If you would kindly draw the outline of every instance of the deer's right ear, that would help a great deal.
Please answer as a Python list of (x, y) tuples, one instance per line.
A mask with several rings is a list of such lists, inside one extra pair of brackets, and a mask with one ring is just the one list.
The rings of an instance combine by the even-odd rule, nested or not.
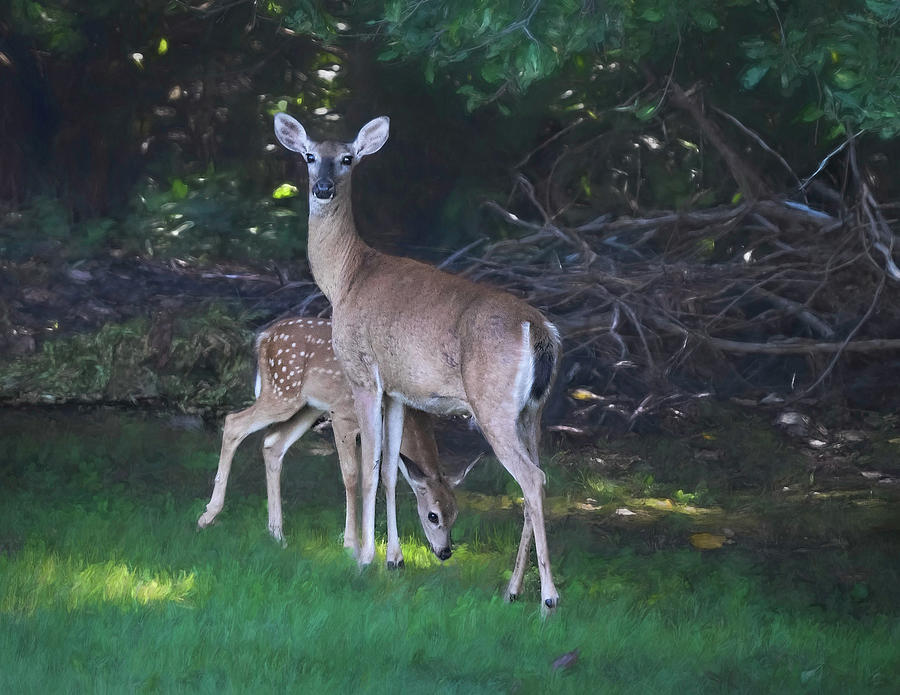
[(390, 121), (388, 117), (384, 116), (374, 119), (362, 127), (353, 144), (357, 157), (360, 158), (378, 151), (384, 145), (388, 138)]
[(280, 143), (286, 148), (292, 151), (300, 153), (306, 153), (309, 149), (309, 140), (305, 130), (301, 124), (295, 119), (286, 113), (279, 113), (275, 115), (274, 124), (274, 128), (275, 134)]

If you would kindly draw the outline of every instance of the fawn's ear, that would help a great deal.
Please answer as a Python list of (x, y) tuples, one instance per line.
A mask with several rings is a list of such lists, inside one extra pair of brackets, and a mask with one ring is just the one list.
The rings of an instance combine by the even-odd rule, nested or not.
[(292, 151), (300, 153), (306, 153), (310, 148), (310, 141), (303, 126), (295, 119), (289, 115), (283, 112), (275, 115), (274, 124), (274, 130), (277, 138), (284, 147)]
[(426, 476), (419, 466), (413, 460), (401, 453), (400, 454), (401, 463), (405, 469), (407, 478), (411, 483), (414, 482), (422, 483), (426, 481)]
[(354, 149), (358, 158), (377, 152), (384, 145), (388, 138), (390, 121), (388, 117), (384, 116), (373, 119), (361, 128), (353, 144)]
[(481, 459), (485, 454), (481, 453), (461, 472), (455, 475), (449, 476), (445, 476), (450, 485), (454, 488), (461, 484), (469, 473)]

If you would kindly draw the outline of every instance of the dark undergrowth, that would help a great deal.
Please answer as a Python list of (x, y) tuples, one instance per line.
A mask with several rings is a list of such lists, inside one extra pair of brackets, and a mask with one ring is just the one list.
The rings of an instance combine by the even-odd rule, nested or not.
[[(463, 485), (453, 558), (441, 565), (425, 548), (409, 491), (401, 490), (400, 521), (407, 569), (389, 573), (380, 561), (362, 573), (342, 549), (343, 491), (334, 454), (321, 455), (326, 439), (311, 434), (288, 456), (283, 474), (287, 549), (270, 540), (266, 531), (265, 484), (258, 440), (246, 444), (235, 461), (225, 509), (214, 526), (199, 533), (194, 524), (210, 495), (218, 448), (216, 431), (175, 429), (179, 421), (147, 413), (38, 411), (4, 411), (0, 431), (0, 692), (342, 692), (477, 693), (894, 692), (900, 672), (900, 570), (896, 494), (891, 486), (814, 488), (805, 465), (786, 448), (764, 476), (728, 486), (671, 442), (651, 438), (615, 443), (603, 451), (547, 455), (549, 539), (562, 604), (556, 616), (540, 619), (538, 573), (530, 569), (521, 602), (507, 606), (502, 599), (522, 521), (517, 491), (494, 461), (478, 467)], [(553, 661), (577, 648), (578, 658), (563, 669)], [(384, 538), (383, 510), (379, 508), (379, 538)]]

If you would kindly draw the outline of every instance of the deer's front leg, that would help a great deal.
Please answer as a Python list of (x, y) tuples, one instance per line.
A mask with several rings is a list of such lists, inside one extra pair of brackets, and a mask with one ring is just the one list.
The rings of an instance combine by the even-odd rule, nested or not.
[(381, 457), (383, 435), (382, 392), (353, 388), (354, 404), (360, 428), (362, 496), (361, 548), (357, 559), (360, 565), (368, 565), (374, 560), (375, 550), (375, 506), (379, 466)]
[(382, 482), (385, 494), (387, 521), (387, 540), (386, 561), (388, 569), (402, 568), (404, 563), (397, 526), (395, 493), (399, 462), (399, 453), (402, 436), (405, 410), (403, 404), (393, 398), (388, 397), (385, 410), (385, 431), (384, 458), (382, 462)]

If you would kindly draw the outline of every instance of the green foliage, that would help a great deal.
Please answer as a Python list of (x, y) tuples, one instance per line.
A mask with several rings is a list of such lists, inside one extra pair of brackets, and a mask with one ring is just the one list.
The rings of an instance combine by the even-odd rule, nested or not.
[[(66, 56), (72, 56), (84, 50), (88, 44), (88, 40), (79, 25), (81, 21), (78, 12), (63, 0), (44, 0), (40, 2), (32, 0), (11, 0), (10, 18), (13, 29), (25, 36), (33, 37), (45, 49)], [(108, 2), (97, 2), (94, 9), (102, 16), (107, 13)]]
[(244, 404), (249, 396), (252, 367), (251, 335), (242, 317), (236, 318), (223, 308), (215, 307), (178, 317), (174, 323), (171, 344), (165, 346), (165, 367), (158, 367), (160, 356), (148, 339), (150, 326), (146, 320), (139, 319), (123, 324), (107, 324), (98, 331), (55, 340), (45, 340), (40, 352), (24, 358), (0, 363), (0, 397), (43, 403), (63, 403), (68, 401), (163, 402), (191, 411), (219, 411)]
[(378, 56), (383, 62), (401, 57), (421, 57), (425, 82), (432, 83), (438, 74), (453, 82), (459, 95), (465, 98), (469, 111), (494, 100), (506, 93), (524, 93), (532, 84), (553, 74), (573, 56), (587, 50), (592, 50), (606, 39), (609, 24), (575, 0), (537, 1), (525, 4), (515, 0), (486, 4), (478, 1), (417, 3), (400, 0), (389, 0), (385, 4), (382, 26), (386, 37), (386, 48)]
[(890, 139), (900, 133), (900, 35), (900, 4), (868, 1), (864, 2), (849, 2), (826, 8), (823, 13), (821, 3), (792, 3), (782, 18), (773, 4), (772, 13), (779, 21), (778, 30), (745, 38), (741, 44), (748, 62), (740, 81), (746, 89), (769, 86), (788, 96), (798, 92), (814, 96), (815, 100), (807, 103), (795, 117), (802, 122), (812, 122), (824, 117), (831, 124), (849, 124), (852, 130), (870, 130)]
[(276, 258), (292, 258), (304, 252), (306, 240), (305, 219), (302, 200), (290, 200), (290, 184), (284, 184), (269, 196), (258, 196), (238, 172), (217, 172), (211, 169), (203, 174), (173, 179), (168, 189), (150, 178), (138, 193), (133, 213), (124, 224), (133, 243), (146, 253), (167, 257), (184, 256), (207, 259), (234, 258), (261, 260)]
[[(703, 72), (691, 73), (694, 67), (708, 69), (707, 44), (716, 45), (716, 62), (741, 66), (737, 82), (716, 85), (720, 89), (759, 89), (767, 82), (787, 96), (801, 91), (817, 98), (797, 116), (806, 123), (824, 117), (833, 124), (849, 123), (853, 129), (872, 130), (887, 138), (900, 133), (900, 41), (898, 37), (898, 6), (894, 3), (860, 0), (825, 5), (809, 0), (781, 8), (773, 2), (742, 0), (708, 0), (684, 2), (649, 0), (587, 4), (570, 0), (539, 0), (530, 3), (430, 2), (387, 0), (381, 25), (386, 39), (379, 60), (420, 59), (425, 82), (432, 83), (438, 75), (451, 82), (470, 110), (498, 100), (502, 113), (512, 113), (510, 97), (524, 94), (535, 82), (562, 75), (567, 67), (601, 69), (619, 66), (620, 60), (633, 67), (633, 88), (640, 88), (639, 65), (655, 68), (660, 78), (672, 65), (685, 82), (704, 78)], [(644, 121), (654, 115), (655, 105), (635, 106), (635, 115)]]

